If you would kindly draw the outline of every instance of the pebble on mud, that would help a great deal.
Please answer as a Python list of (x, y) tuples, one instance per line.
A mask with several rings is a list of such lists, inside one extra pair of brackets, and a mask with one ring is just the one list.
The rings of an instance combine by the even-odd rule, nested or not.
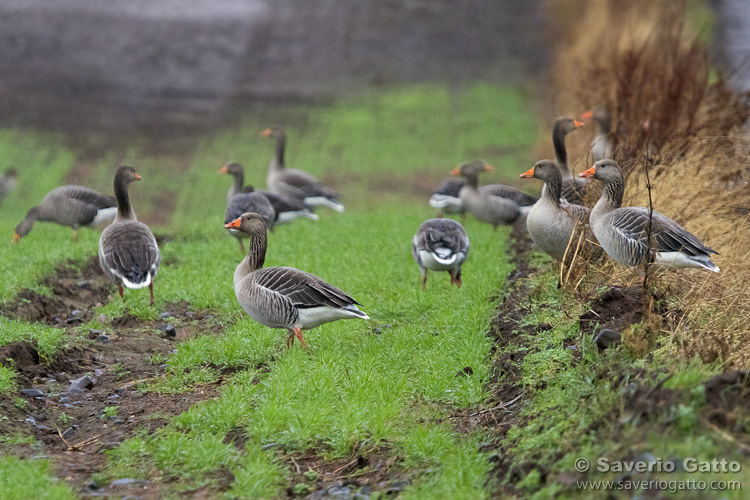
[(96, 383), (95, 379), (88, 375), (85, 375), (81, 377), (72, 381), (68, 390), (69, 393), (76, 394), (83, 394), (86, 390), (90, 390)]
[(40, 390), (36, 389), (22, 389), (21, 392), (22, 393), (27, 396), (34, 397), (40, 396), (43, 397), (45, 396), (45, 393)]
[(173, 315), (169, 312), (163, 312), (158, 315), (159, 320), (160, 319), (165, 319), (170, 317)]
[(610, 329), (604, 329), (595, 335), (594, 340), (600, 349), (606, 349), (613, 346), (621, 344), (621, 334)]
[(112, 487), (123, 487), (140, 486), (144, 486), (151, 483), (147, 480), (128, 478), (124, 478), (122, 479), (118, 479), (111, 482), (110, 485)]

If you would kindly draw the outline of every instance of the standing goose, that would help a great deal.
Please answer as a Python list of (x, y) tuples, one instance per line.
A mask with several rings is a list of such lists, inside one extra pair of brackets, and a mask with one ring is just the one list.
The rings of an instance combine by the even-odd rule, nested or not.
[(436, 271), (446, 271), (450, 274), (451, 283), (460, 288), (462, 284), (461, 275), (461, 268), (469, 253), (470, 243), (468, 236), (463, 226), (458, 222), (452, 219), (434, 218), (425, 221), (420, 225), (412, 241), (412, 254), (419, 267), (422, 280), (423, 290), (426, 289), (427, 273), (428, 269)]
[[(273, 221), (274, 226), (280, 224), (288, 222), (298, 217), (306, 217), (313, 220), (318, 220), (319, 217), (308, 209), (302, 201), (284, 196), (261, 190), (255, 190), (253, 186), (243, 186), (244, 178), (244, 171), (242, 166), (235, 162), (231, 162), (219, 169), (217, 173), (224, 174), (229, 174), (233, 176), (234, 180), (227, 193), (227, 202), (235, 195), (241, 193), (249, 193), (256, 192), (265, 196), (273, 207), (275, 214)], [(262, 213), (257, 210), (250, 209), (239, 212), (230, 219), (224, 221), (226, 223), (239, 217), (242, 213), (249, 212)]]
[(492, 225), (496, 229), (501, 224), (512, 224), (530, 210), (532, 202), (528, 204), (528, 196), (516, 189), (509, 186), (499, 185), (488, 185), (478, 189), (478, 173), (495, 170), (484, 161), (478, 160), (460, 165), (450, 172), (455, 176), (463, 176), (466, 180), (466, 184), (460, 189), (460, 198), (466, 211), (475, 216), (478, 220)]
[(8, 167), (5, 171), (2, 177), (0, 177), (0, 204), (2, 204), (3, 199), (15, 188), (18, 174), (16, 169), (13, 167)]
[(621, 265), (633, 267), (639, 266), (646, 260), (660, 267), (689, 268), (702, 268), (719, 273), (719, 267), (710, 260), (710, 253), (718, 254), (716, 251), (706, 246), (696, 237), (669, 218), (655, 211), (652, 212), (651, 247), (649, 252), (648, 242), (649, 209), (645, 207), (621, 207), (625, 184), (621, 168), (614, 160), (599, 160), (593, 167), (579, 175), (583, 177), (592, 177), (605, 184), (602, 196), (591, 211), (590, 218), (592, 231), (607, 254)]
[(564, 199), (571, 203), (581, 205), (584, 197), (587, 191), (587, 181), (579, 178), (575, 178), (569, 170), (567, 150), (565, 140), (567, 135), (578, 128), (583, 127), (584, 124), (565, 116), (556, 118), (553, 127), (553, 145), (555, 153), (555, 158), (560, 170), (563, 182), (561, 192)]
[(275, 139), (276, 143), (275, 153), (270, 164), (267, 179), (267, 186), (272, 193), (304, 201), (307, 207), (323, 205), (340, 212), (344, 212), (344, 206), (339, 200), (339, 195), (329, 188), (320, 183), (314, 176), (302, 170), (286, 168), (284, 161), (285, 141), (285, 132), (282, 126), (275, 125), (261, 132), (261, 136)]
[(436, 190), (432, 195), (429, 201), (429, 205), (437, 209), (438, 215), (440, 218), (445, 214), (464, 214), (464, 208), (460, 196), (460, 190), (465, 184), (463, 180), (451, 178), (443, 180), (438, 186)]
[[(276, 218), (276, 212), (268, 199), (262, 194), (258, 192), (242, 192), (231, 197), (226, 206), (224, 222), (226, 224), (235, 220), (243, 214), (251, 211), (260, 215), (269, 229), (273, 230), (274, 222)], [(229, 231), (238, 241), (242, 252), (245, 251), (242, 239), (250, 237), (248, 235), (235, 229), (230, 228)]]
[(123, 285), (128, 288), (137, 289), (148, 286), (150, 293), (150, 304), (154, 305), (153, 288), (153, 279), (157, 274), (160, 263), (160, 253), (157, 242), (148, 226), (138, 221), (129, 201), (128, 184), (142, 178), (129, 166), (119, 166), (114, 179), (114, 190), (117, 203), (117, 211), (114, 222), (105, 228), (99, 240), (99, 258), (100, 266), (107, 277), (118, 282), (118, 291), (124, 301)]
[(116, 199), (83, 186), (73, 185), (67, 185), (53, 189), (46, 194), (39, 204), (28, 211), (24, 219), (16, 226), (12, 242), (16, 242), (30, 232), (35, 222), (51, 222), (70, 227), (74, 230), (74, 239), (78, 238), (78, 231), (80, 227), (92, 227), (98, 223), (110, 221), (115, 217), (116, 207)]
[(322, 324), (342, 319), (357, 318), (369, 319), (368, 315), (357, 307), (358, 302), (341, 290), (325, 282), (312, 274), (290, 267), (275, 267), (263, 268), (267, 247), (267, 236), (266, 227), (262, 217), (254, 213), (246, 213), (224, 226), (229, 229), (235, 229), (246, 233), (250, 239), (248, 253), (235, 270), (233, 282), (237, 299), (242, 308), (256, 321), (270, 328), (284, 328), (288, 330), (287, 349), (291, 349), (295, 336), (305, 348), (307, 347), (301, 331), (314, 328)]
[(592, 141), (590, 150), (592, 154), (594, 162), (604, 159), (612, 159), (613, 147), (611, 131), (611, 119), (607, 109), (602, 106), (596, 106), (584, 113), (580, 117), (581, 121), (585, 122), (592, 119), (597, 122), (599, 129)]
[(571, 240), (574, 246), (577, 239), (570, 237), (588, 222), (589, 214), (589, 209), (583, 206), (571, 204), (561, 198), (562, 178), (559, 168), (554, 160), (541, 160), (526, 172), (520, 175), (521, 178), (536, 178), (545, 181), (545, 188), (540, 199), (534, 204), (527, 217), (526, 223), (529, 234), (538, 247), (555, 259), (563, 260)]

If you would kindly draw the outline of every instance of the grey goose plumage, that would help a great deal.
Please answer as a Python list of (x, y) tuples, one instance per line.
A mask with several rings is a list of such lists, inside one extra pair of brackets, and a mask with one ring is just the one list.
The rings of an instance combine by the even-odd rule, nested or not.
[(111, 196), (104, 195), (94, 190), (78, 185), (67, 185), (53, 189), (46, 194), (39, 204), (28, 211), (23, 221), (18, 224), (14, 233), (14, 241), (26, 236), (31, 230), (35, 222), (51, 222), (61, 225), (71, 227), (74, 231), (74, 237), (77, 237), (77, 230), (81, 227), (92, 227), (97, 224), (109, 221), (115, 217), (116, 208), (116, 200)]
[(575, 245), (581, 230), (587, 232), (589, 209), (583, 206), (572, 204), (561, 198), (561, 192), (563, 183), (561, 174), (556, 162), (552, 160), (540, 160), (529, 170), (519, 176), (523, 178), (536, 178), (545, 181), (545, 188), (540, 198), (531, 209), (526, 220), (526, 225), (530, 236), (540, 249), (555, 259), (563, 260), (570, 244)]
[(651, 233), (651, 249), (648, 248), (649, 209), (645, 207), (621, 207), (625, 184), (621, 169), (615, 161), (606, 159), (596, 162), (593, 167), (578, 175), (595, 178), (605, 184), (601, 197), (592, 210), (590, 216), (591, 229), (605, 252), (615, 261), (623, 265), (631, 267), (639, 266), (647, 260), (659, 267), (690, 268), (702, 268), (719, 273), (719, 267), (710, 260), (710, 254), (718, 254), (716, 251), (706, 246), (696, 237), (671, 219), (653, 210), (652, 214)]
[(437, 209), (438, 216), (442, 217), (445, 214), (463, 214), (464, 210), (463, 203), (460, 198), (460, 191), (465, 183), (462, 179), (448, 178), (441, 182), (433, 193), (429, 201), (429, 205)]
[(433, 218), (424, 221), (419, 227), (412, 241), (412, 255), (419, 267), (422, 280), (422, 288), (426, 289), (427, 270), (440, 271), (446, 271), (450, 274), (451, 283), (460, 288), (462, 284), (461, 272), (462, 266), (468, 256), (470, 245), (469, 238), (463, 226), (457, 221), (451, 219)]
[(306, 347), (302, 332), (328, 322), (344, 319), (356, 318), (369, 319), (368, 315), (357, 307), (359, 303), (346, 293), (312, 274), (292, 267), (263, 267), (267, 248), (267, 231), (262, 217), (254, 213), (247, 213), (224, 226), (241, 231), (249, 235), (248, 253), (235, 270), (233, 281), (236, 297), (242, 308), (256, 321), (271, 328), (283, 328), (288, 330), (287, 349), (292, 346), (295, 336)]
[(275, 142), (275, 152), (270, 163), (267, 178), (267, 187), (272, 193), (303, 201), (308, 208), (323, 205), (340, 212), (344, 212), (344, 205), (339, 201), (339, 196), (335, 191), (319, 182), (314, 176), (302, 170), (287, 168), (284, 159), (286, 136), (284, 128), (277, 124), (261, 132), (262, 137), (274, 138)]
[(114, 181), (114, 190), (117, 203), (117, 211), (114, 222), (105, 228), (99, 239), (99, 263), (104, 273), (109, 279), (117, 281), (119, 292), (124, 301), (123, 286), (134, 289), (149, 287), (152, 306), (154, 302), (153, 293), (153, 279), (159, 270), (160, 262), (160, 251), (156, 240), (148, 226), (138, 221), (130, 203), (128, 192), (128, 186), (131, 182), (142, 179), (131, 166), (122, 166), (117, 169)]
[(563, 182), (561, 192), (562, 197), (570, 203), (581, 205), (587, 192), (588, 182), (584, 179), (574, 177), (570, 171), (568, 161), (567, 147), (565, 142), (567, 135), (578, 128), (582, 127), (583, 123), (579, 122), (568, 117), (563, 116), (557, 118), (554, 123), (552, 136), (555, 155), (555, 159), (559, 167)]
[(463, 163), (450, 172), (455, 176), (460, 176), (466, 179), (466, 184), (460, 189), (460, 196), (464, 209), (480, 221), (490, 224), (496, 229), (501, 224), (512, 224), (526, 215), (535, 201), (535, 197), (528, 195), (513, 187), (504, 185), (496, 184), (478, 187), (478, 173), (487, 172), (494, 169), (481, 159), (476, 161)]
[(603, 106), (594, 106), (592, 109), (582, 114), (580, 118), (583, 122), (593, 119), (598, 124), (598, 131), (592, 140), (590, 149), (594, 162), (604, 159), (612, 159), (613, 151), (613, 145), (611, 129), (611, 118), (607, 109)]

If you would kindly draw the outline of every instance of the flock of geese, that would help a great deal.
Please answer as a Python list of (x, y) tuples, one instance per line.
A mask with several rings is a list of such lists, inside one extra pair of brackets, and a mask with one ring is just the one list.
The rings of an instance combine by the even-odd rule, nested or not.
[[(568, 167), (565, 137), (585, 123), (560, 116), (553, 125), (554, 160), (541, 160), (519, 177), (540, 179), (545, 183), (539, 198), (502, 184), (479, 186), (478, 174), (493, 170), (484, 160), (465, 163), (451, 171), (454, 177), (441, 182), (429, 203), (438, 210), (439, 217), (423, 221), (413, 239), (411, 248), (425, 288), (428, 270), (448, 272), (452, 283), (461, 288), (461, 269), (469, 254), (470, 240), (462, 223), (441, 215), (467, 213), (494, 227), (524, 223), (537, 246), (556, 260), (563, 260), (572, 239), (583, 230), (587, 237), (594, 236), (607, 255), (622, 265), (636, 267), (646, 260), (658, 266), (703, 268), (719, 273), (719, 269), (709, 258), (714, 251), (669, 218), (654, 211), (650, 219), (647, 207), (621, 207), (625, 183), (619, 164), (607, 157), (613, 152), (606, 109), (598, 107), (580, 116), (582, 120), (594, 119), (600, 126), (591, 148), (596, 163), (575, 178)], [(275, 151), (268, 169), (267, 191), (244, 185), (244, 171), (239, 163), (228, 163), (217, 172), (234, 177), (228, 192), (224, 227), (237, 238), (244, 253), (244, 240), (249, 240), (247, 254), (235, 270), (233, 283), (237, 300), (247, 314), (264, 326), (288, 330), (287, 349), (292, 347), (295, 337), (306, 347), (302, 331), (339, 319), (369, 318), (350, 295), (312, 274), (290, 267), (263, 267), (267, 248), (267, 231), (296, 218), (319, 219), (313, 210), (322, 205), (343, 213), (344, 208), (337, 193), (303, 170), (287, 168), (284, 161), (286, 139), (283, 126), (272, 126), (259, 134), (275, 141)], [(141, 178), (131, 166), (119, 166), (114, 178), (114, 198), (81, 186), (67, 185), (51, 190), (15, 228), (13, 242), (27, 235), (36, 221), (52, 222), (77, 229), (112, 220), (99, 237), (99, 263), (105, 275), (117, 283), (119, 294), (124, 299), (123, 287), (134, 289), (148, 287), (153, 306), (153, 280), (160, 266), (159, 246), (148, 226), (138, 221), (129, 200), (128, 186)], [(586, 178), (596, 179), (604, 185), (602, 196), (591, 210), (582, 204), (590, 187)], [(646, 239), (651, 218), (651, 246)]]

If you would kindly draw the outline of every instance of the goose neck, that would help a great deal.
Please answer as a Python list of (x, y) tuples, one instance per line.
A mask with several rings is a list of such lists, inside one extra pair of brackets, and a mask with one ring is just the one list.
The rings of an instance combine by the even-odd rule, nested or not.
[(561, 174), (564, 176), (570, 174), (567, 161), (567, 152), (565, 142), (566, 133), (560, 128), (556, 127), (553, 132), (553, 143), (556, 161), (561, 170)]
[(605, 182), (603, 191), (601, 197), (595, 206), (592, 212), (605, 213), (621, 207), (624, 193), (624, 179), (621, 175), (610, 178)]
[(122, 220), (135, 220), (136, 218), (131, 205), (129, 198), (127, 182), (119, 178), (116, 178), (114, 184), (114, 191), (118, 209), (115, 221)]
[(281, 134), (276, 138), (275, 153), (275, 157), (277, 168), (284, 168), (285, 166), (284, 162), (285, 146), (285, 134)]
[(557, 206), (560, 206), (560, 201), (562, 189), (562, 178), (558, 171), (544, 179), (546, 188), (544, 189), (542, 194), (545, 199)]
[(244, 181), (244, 172), (240, 171), (240, 172), (233, 173), (233, 183), (229, 191), (228, 195), (228, 199), (237, 194), (242, 192), (243, 185)]
[(248, 252), (246, 256), (238, 267), (236, 272), (240, 272), (242, 274), (248, 274), (263, 267), (267, 248), (267, 234), (265, 230), (261, 230), (255, 231), (250, 235), (250, 240), (248, 246)]

